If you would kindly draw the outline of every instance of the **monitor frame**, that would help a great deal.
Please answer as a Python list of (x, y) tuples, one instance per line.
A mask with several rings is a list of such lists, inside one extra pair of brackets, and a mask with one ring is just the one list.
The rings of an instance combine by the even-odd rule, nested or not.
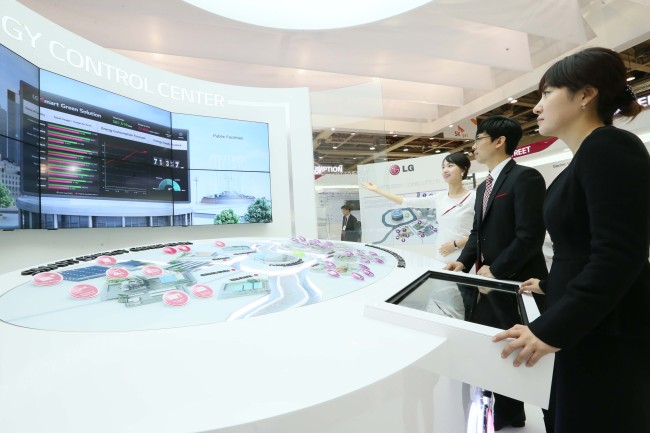
[(429, 270), (417, 278), (385, 301), (387, 303), (398, 305), (417, 289), (426, 281), (430, 279), (434, 279), (463, 284), (485, 287), (514, 295), (517, 303), (518, 311), (522, 321), (522, 325), (528, 326), (529, 322), (522, 296), (519, 292), (519, 285), (515, 282), (509, 282), (501, 280), (480, 278), (458, 273), (445, 273), (437, 271)]

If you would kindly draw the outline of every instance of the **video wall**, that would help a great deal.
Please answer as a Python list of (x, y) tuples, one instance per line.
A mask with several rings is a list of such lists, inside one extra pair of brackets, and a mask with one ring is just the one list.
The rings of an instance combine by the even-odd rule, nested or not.
[(268, 124), (264, 123), (174, 113), (41, 69), (0, 45), (0, 190), (0, 229), (177, 226), (271, 222), (270, 158)]

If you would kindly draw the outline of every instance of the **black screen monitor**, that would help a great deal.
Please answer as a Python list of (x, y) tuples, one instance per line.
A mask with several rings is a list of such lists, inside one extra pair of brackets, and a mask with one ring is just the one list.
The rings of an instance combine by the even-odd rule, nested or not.
[(428, 271), (390, 298), (386, 302), (431, 313), (501, 329), (508, 329), (516, 324), (528, 325), (528, 320), (521, 296), (518, 292), (519, 286), (514, 283), (508, 283), (497, 280), (486, 280), (461, 274), (449, 274), (433, 271)]

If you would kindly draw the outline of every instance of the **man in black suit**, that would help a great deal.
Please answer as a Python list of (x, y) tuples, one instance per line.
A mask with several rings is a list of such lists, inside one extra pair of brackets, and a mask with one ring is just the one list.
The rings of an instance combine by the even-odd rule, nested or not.
[[(522, 129), (517, 121), (503, 116), (492, 116), (478, 124), (476, 139), (472, 149), (476, 160), (488, 166), (490, 173), (485, 181), (477, 187), (474, 223), (467, 243), (457, 261), (448, 264), (445, 269), (468, 272), (474, 265), (478, 275), (493, 278), (522, 281), (532, 277), (542, 279), (547, 276), (547, 269), (542, 250), (545, 234), (542, 212), (546, 189), (544, 179), (537, 170), (519, 165), (511, 158), (522, 136)], [(476, 309), (478, 316), (475, 320), (486, 325), (508, 329), (518, 323), (517, 307), (511, 296), (495, 294), (486, 298), (485, 304)], [(496, 431), (506, 426), (523, 427), (525, 423), (524, 403), (495, 393), (494, 421)]]
[(343, 205), (341, 208), (343, 215), (341, 238), (342, 241), (350, 241), (355, 242), (360, 240), (360, 234), (358, 228), (358, 221), (356, 217), (350, 213), (350, 207), (347, 205)]

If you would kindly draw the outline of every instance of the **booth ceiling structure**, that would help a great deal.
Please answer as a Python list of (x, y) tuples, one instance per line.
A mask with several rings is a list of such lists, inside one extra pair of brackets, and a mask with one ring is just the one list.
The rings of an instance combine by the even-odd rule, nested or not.
[[(343, 165), (346, 171), (355, 171), (357, 164), (463, 150), (470, 145), (463, 139), (446, 137), (445, 128), (465, 120), (500, 113), (516, 117), (525, 129), (524, 144), (539, 140), (532, 108), (537, 101), (536, 85), (542, 73), (552, 62), (585, 46), (605, 46), (622, 53), (635, 80), (630, 82), (637, 91), (647, 88), (650, 71), (650, 25), (650, 0), (443, 0), (415, 2), (411, 10), (373, 22), (330, 29), (285, 29), (250, 24), (221, 16), (192, 5), (200, 0), (141, 0), (134, 2), (111, 0), (18, 0), (21, 4), (69, 30), (105, 48), (154, 67), (187, 76), (224, 84), (259, 87), (307, 87), (311, 98), (314, 157), (318, 164)], [(278, 16), (296, 12), (277, 10)], [(366, 10), (373, 8), (373, 2), (366, 1)]]

